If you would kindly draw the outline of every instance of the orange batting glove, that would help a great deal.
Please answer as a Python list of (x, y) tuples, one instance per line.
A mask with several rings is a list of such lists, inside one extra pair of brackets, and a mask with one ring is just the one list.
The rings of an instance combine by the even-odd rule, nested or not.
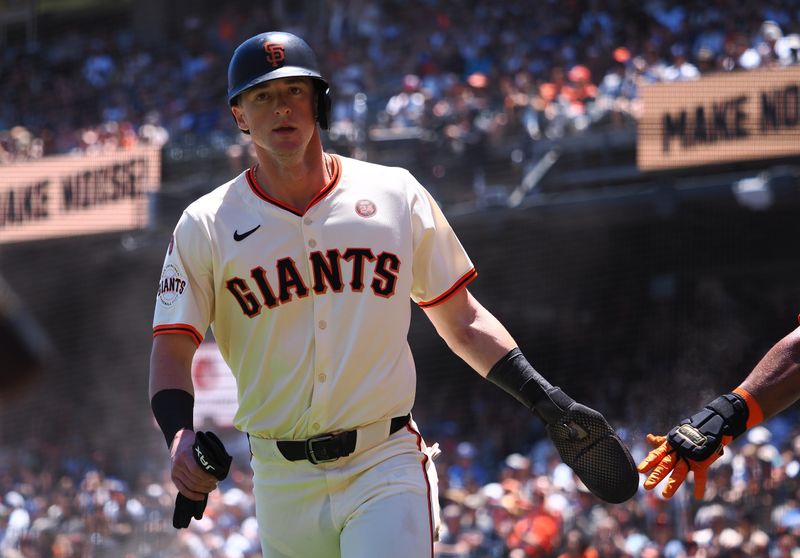
[(724, 453), (724, 449), (732, 440), (762, 419), (761, 410), (754, 398), (739, 387), (734, 392), (723, 395), (708, 404), (700, 411), (682, 421), (665, 436), (647, 435), (647, 440), (654, 448), (638, 466), (639, 473), (649, 474), (644, 484), (644, 489), (651, 490), (669, 475), (669, 479), (661, 494), (666, 498), (671, 498), (686, 478), (689, 471), (693, 471), (695, 484), (694, 495), (698, 500), (703, 498), (709, 467)]
[(707, 472), (709, 468), (723, 453), (723, 449), (733, 438), (729, 436), (723, 436), (722, 442), (717, 450), (709, 457), (702, 461), (696, 461), (682, 457), (678, 453), (670, 444), (666, 436), (656, 436), (648, 433), (647, 440), (654, 448), (638, 466), (639, 473), (650, 473), (644, 483), (644, 488), (648, 490), (652, 489), (672, 472), (661, 494), (666, 498), (671, 498), (687, 477), (689, 471), (694, 472), (694, 497), (699, 500), (703, 498), (707, 479)]

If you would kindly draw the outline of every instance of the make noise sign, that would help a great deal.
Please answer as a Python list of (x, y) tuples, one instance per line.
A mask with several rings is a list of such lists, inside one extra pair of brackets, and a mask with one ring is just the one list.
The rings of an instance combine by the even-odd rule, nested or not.
[(747, 160), (774, 159), (800, 154), (800, 66), (783, 67), (710, 74), (693, 81), (650, 84), (642, 87), (641, 94), (643, 113), (638, 123), (637, 142), (637, 160), (639, 168), (645, 171), (697, 166)]

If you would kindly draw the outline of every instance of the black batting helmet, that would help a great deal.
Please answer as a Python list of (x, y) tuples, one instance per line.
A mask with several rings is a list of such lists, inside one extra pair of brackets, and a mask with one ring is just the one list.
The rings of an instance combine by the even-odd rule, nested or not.
[(278, 31), (261, 33), (248, 39), (236, 48), (229, 63), (228, 72), (228, 103), (233, 105), (238, 95), (250, 88), (267, 81), (289, 77), (309, 77), (313, 79), (318, 93), (317, 120), (322, 129), (328, 129), (331, 102), (328, 82), (321, 76), (315, 54), (305, 41), (291, 33)]

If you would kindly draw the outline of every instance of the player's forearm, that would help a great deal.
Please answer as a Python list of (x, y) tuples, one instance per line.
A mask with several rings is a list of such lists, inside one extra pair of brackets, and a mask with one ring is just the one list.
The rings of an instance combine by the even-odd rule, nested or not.
[(155, 418), (164, 435), (167, 447), (171, 449), (177, 433), (185, 429), (193, 430), (193, 411), (194, 403), (191, 373), (191, 364), (196, 347), (193, 340), (187, 336), (174, 334), (158, 335), (154, 339), (150, 362), (150, 388), (151, 408)]
[(771, 417), (789, 406), (800, 398), (800, 328), (797, 328), (773, 346), (766, 354), (742, 383), (741, 387), (751, 394), (758, 402), (765, 418)]

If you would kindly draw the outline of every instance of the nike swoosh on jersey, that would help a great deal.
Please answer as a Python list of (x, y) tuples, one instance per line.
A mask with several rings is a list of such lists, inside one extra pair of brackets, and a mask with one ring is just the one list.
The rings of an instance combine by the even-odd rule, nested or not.
[(233, 237), (236, 242), (241, 241), (246, 238), (260, 228), (260, 224), (248, 231), (239, 234), (237, 229), (234, 232)]

